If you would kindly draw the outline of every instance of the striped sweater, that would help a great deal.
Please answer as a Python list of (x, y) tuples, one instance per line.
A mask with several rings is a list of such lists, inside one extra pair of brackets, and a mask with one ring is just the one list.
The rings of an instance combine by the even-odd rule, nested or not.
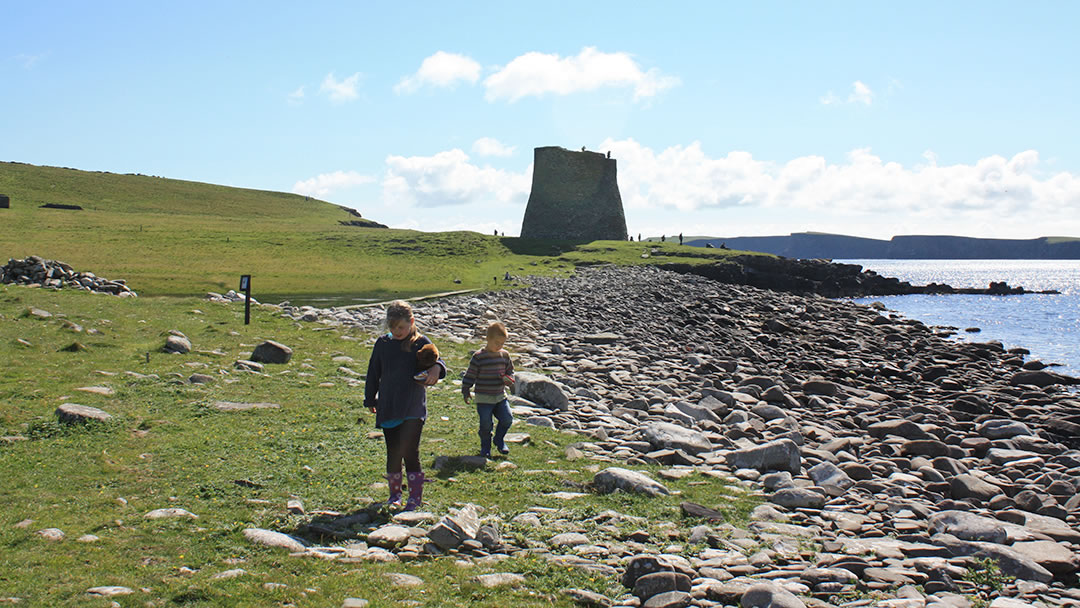
[(513, 377), (514, 370), (512, 361), (507, 351), (491, 352), (485, 349), (480, 349), (473, 354), (468, 367), (462, 379), (462, 394), (468, 396), (471, 389), (475, 386), (475, 390), (477, 403), (495, 403), (505, 398), (503, 376)]

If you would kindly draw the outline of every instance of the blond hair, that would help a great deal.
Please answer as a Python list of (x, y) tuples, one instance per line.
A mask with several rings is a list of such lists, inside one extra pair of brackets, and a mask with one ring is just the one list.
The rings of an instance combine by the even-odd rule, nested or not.
[(386, 312), (386, 321), (388, 328), (392, 328), (396, 324), (401, 321), (412, 322), (412, 328), (410, 333), (403, 342), (402, 349), (406, 350), (410, 349), (415, 342), (420, 336), (419, 332), (415, 324), (412, 306), (403, 300), (395, 300), (388, 305)]
[(487, 338), (497, 337), (508, 338), (508, 332), (505, 325), (501, 322), (495, 321), (488, 326), (486, 333)]

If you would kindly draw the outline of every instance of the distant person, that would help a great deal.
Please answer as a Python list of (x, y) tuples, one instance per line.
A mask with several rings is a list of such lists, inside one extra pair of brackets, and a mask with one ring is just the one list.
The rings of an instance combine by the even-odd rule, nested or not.
[(721, 243), (720, 248), (721, 249), (727, 249), (726, 244), (727, 243)]
[(607, 154), (606, 156), (609, 160), (611, 157), (611, 152), (609, 151), (607, 151)]
[(510, 275), (508, 271), (506, 271), (504, 275), (504, 281), (508, 281), (512, 280), (512, 276)]
[(637, 241), (640, 242), (641, 240), (641, 236), (640, 232), (637, 236)]
[(666, 242), (666, 235), (662, 235), (661, 240), (661, 242)]
[(378, 338), (372, 350), (366, 377), (364, 406), (376, 415), (375, 425), (383, 431), (387, 453), (386, 475), (389, 485), (389, 505), (401, 504), (403, 483), (402, 463), (404, 464), (409, 494), (404, 510), (413, 511), (422, 504), (424, 476), (419, 457), (420, 440), (427, 413), (425, 388), (433, 385), (446, 375), (446, 365), (440, 360), (428, 368), (421, 379), (416, 371), (417, 352), (432, 341), (418, 332), (411, 305), (398, 299), (387, 306), (386, 321), (389, 332)]
[(683, 245), (683, 234), (681, 233), (680, 232), (678, 236), (679, 240), (679, 244), (682, 245)]
[(475, 387), (476, 407), (479, 421), (480, 457), (491, 458), (493, 415), (498, 423), (495, 427), (494, 446), (502, 454), (509, 454), (509, 449), (505, 442), (505, 436), (513, 422), (513, 418), (504, 389), (514, 383), (514, 367), (509, 353), (503, 349), (508, 336), (507, 329), (503, 323), (497, 321), (490, 324), (486, 333), (486, 345), (481, 349), (474, 352), (462, 380), (462, 396), (467, 405), (471, 400), (471, 390)]
[(586, 151), (586, 146), (582, 146), (581, 151), (584, 152)]
[(499, 236), (499, 232), (496, 228), (496, 230), (494, 230), (494, 236)]

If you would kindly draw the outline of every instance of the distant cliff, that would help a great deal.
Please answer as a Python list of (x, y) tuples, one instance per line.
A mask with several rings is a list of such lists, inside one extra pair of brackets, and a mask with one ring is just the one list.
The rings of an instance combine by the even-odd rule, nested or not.
[(744, 237), (726, 238), (704, 238), (687, 241), (687, 245), (719, 247), (723, 245), (730, 249), (764, 252), (792, 258), (813, 259), (1075, 259), (1080, 259), (1080, 239), (1067, 237), (1044, 237), (1026, 240), (1012, 239), (992, 239), (950, 236), (896, 236), (889, 240), (883, 240), (822, 233), (794, 233), (787, 236)]

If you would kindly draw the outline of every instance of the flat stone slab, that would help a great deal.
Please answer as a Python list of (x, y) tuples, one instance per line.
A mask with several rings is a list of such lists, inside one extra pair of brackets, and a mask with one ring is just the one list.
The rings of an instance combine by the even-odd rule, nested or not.
[(221, 401), (215, 401), (212, 406), (221, 411), (243, 411), (255, 409), (276, 409), (282, 407), (278, 404), (266, 402), (248, 403)]
[(58, 407), (55, 412), (61, 423), (84, 423), (92, 420), (95, 421), (105, 422), (111, 420), (112, 416), (101, 409), (83, 405), (71, 403), (65, 403)]
[(130, 595), (134, 593), (134, 590), (126, 587), (118, 586), (102, 586), (90, 588), (85, 592), (88, 594), (103, 597), (112, 597)]
[(182, 518), (197, 519), (198, 516), (182, 508), (164, 508), (151, 511), (144, 515), (144, 519), (159, 519)]
[(244, 537), (254, 543), (260, 545), (287, 549), (294, 552), (301, 552), (306, 550), (304, 543), (293, 537), (282, 533), (269, 530), (253, 528), (243, 530)]
[(103, 396), (111, 396), (115, 394), (115, 392), (112, 388), (104, 386), (90, 386), (86, 387), (80, 387), (73, 390)]
[(504, 586), (511, 586), (524, 584), (526, 580), (523, 575), (515, 573), (495, 573), (476, 576), (473, 580), (478, 583), (483, 587), (488, 588), (494, 588)]

